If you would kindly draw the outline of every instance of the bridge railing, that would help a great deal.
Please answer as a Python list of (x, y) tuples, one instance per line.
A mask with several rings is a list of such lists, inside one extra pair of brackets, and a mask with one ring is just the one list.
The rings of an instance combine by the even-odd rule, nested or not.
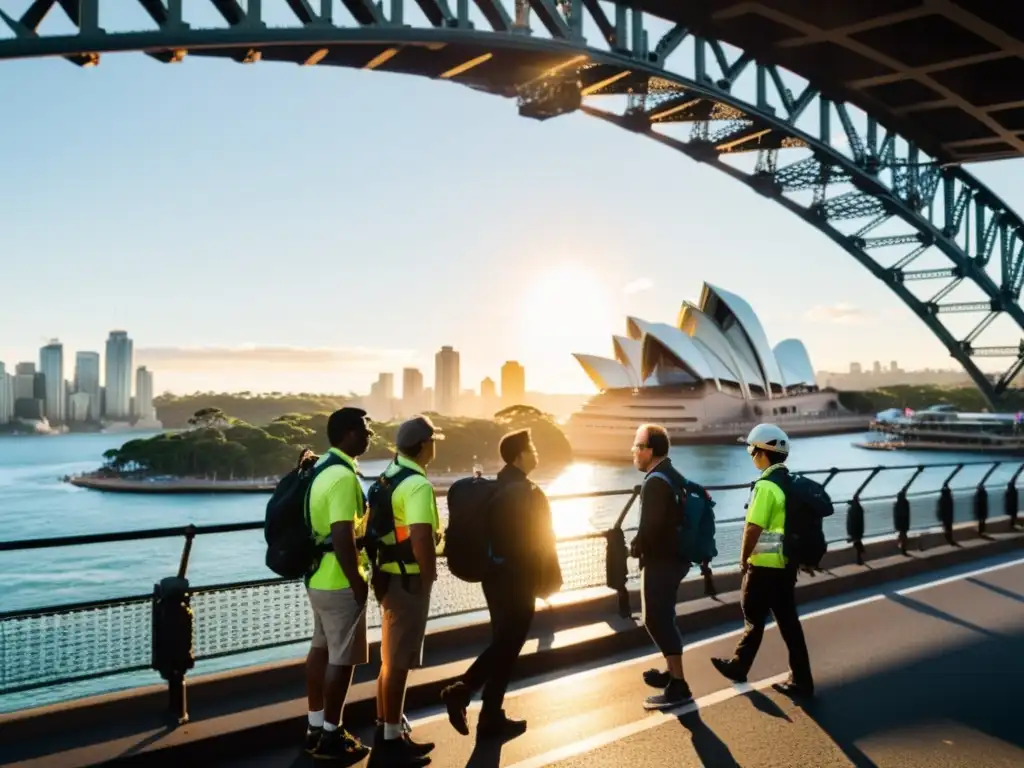
[[(87, 602), (20, 609), (0, 613), (0, 710), (34, 705), (30, 691), (70, 685), (64, 699), (97, 689), (81, 685), (98, 679), (156, 670), (168, 682), (172, 710), (179, 721), (185, 720), (184, 678), (196, 661), (205, 662), (308, 642), (314, 625), (302, 582), (271, 578), (193, 586), (186, 579), (193, 542), (201, 537), (262, 530), (262, 520), (209, 525), (196, 525), (0, 542), (0, 554), (69, 547), (69, 560), (77, 547), (154, 539), (182, 539), (184, 544), (178, 572), (155, 585), (153, 592)], [(826, 484), (838, 513), (826, 521), (826, 534), (831, 543), (850, 542), (863, 563), (864, 539), (895, 534), (905, 554), (911, 531), (942, 528), (951, 544), (954, 522), (975, 519), (982, 534), (989, 516), (1006, 515), (1017, 525), (1018, 483), (1024, 463), (971, 462), (828, 469), (799, 472)], [(610, 528), (559, 539), (558, 548), (566, 592), (605, 587), (618, 593), (620, 614), (629, 615), (629, 587), (639, 576), (638, 562), (628, 556), (628, 542), (636, 530), (639, 487), (550, 497), (552, 505), (621, 501), (616, 521)], [(718, 501), (717, 543), (720, 555), (713, 565), (716, 569), (738, 564), (743, 522), (743, 503), (752, 482), (708, 487)], [(439, 582), (432, 592), (431, 618), (473, 613), (486, 607), (480, 587), (453, 578), (440, 558)], [(369, 626), (380, 626), (379, 607), (371, 599), (367, 615)], [(122, 679), (121, 688), (154, 681), (138, 673)]]

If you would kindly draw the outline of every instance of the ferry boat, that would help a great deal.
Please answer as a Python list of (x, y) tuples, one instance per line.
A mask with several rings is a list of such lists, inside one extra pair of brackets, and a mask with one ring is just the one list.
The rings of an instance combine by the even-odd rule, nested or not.
[(739, 296), (705, 282), (698, 305), (684, 301), (675, 324), (649, 322), (632, 316), (626, 319), (626, 336), (612, 336), (614, 358), (576, 353), (576, 359), (600, 391), (569, 418), (564, 429), (577, 457), (609, 460), (628, 460), (636, 428), (647, 421), (665, 426), (673, 444), (733, 443), (761, 421), (774, 421), (795, 436), (864, 432), (871, 418), (847, 412), (839, 403), (837, 393), (819, 390), (806, 349), (800, 339), (787, 339), (770, 348), (764, 329), (750, 305)]
[(857, 445), (863, 448), (878, 450), (923, 450), (998, 453), (1013, 455), (1024, 455), (1024, 414), (982, 413), (959, 412), (947, 405), (931, 407), (923, 411), (881, 412), (871, 424), (871, 430), (878, 436), (874, 439)]

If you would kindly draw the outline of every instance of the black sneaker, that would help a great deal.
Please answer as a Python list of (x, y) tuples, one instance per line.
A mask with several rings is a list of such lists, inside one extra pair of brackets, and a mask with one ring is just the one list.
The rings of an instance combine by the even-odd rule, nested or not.
[(514, 739), (524, 734), (527, 729), (527, 721), (508, 718), (503, 709), (492, 715), (483, 713), (478, 722), (477, 733), (479, 738), (506, 741)]
[(773, 684), (772, 688), (782, 694), (795, 698), (814, 698), (814, 689), (813, 685), (801, 684), (796, 683), (791, 680)]
[(316, 749), (313, 753), (313, 759), (337, 762), (348, 766), (360, 762), (370, 753), (370, 749), (364, 745), (356, 738), (343, 729), (332, 731), (323, 731)]
[(663, 690), (671, 681), (671, 676), (669, 672), (655, 669), (649, 669), (643, 673), (643, 680), (650, 687)]
[[(435, 744), (430, 742), (420, 743), (413, 741), (408, 731), (403, 730), (400, 739), (404, 740), (410, 744), (414, 752), (420, 756), (424, 756), (430, 753), (435, 748)], [(384, 723), (377, 722), (374, 735), (373, 748), (376, 749), (385, 743), (384, 732)]]
[(655, 695), (647, 698), (643, 704), (645, 710), (663, 710), (676, 708), (687, 704), (693, 701), (693, 696), (688, 685), (684, 680), (672, 679), (661, 694)]
[(370, 754), (369, 766), (378, 766), (390, 768), (417, 768), (431, 764), (431, 758), (420, 752), (425, 745), (418, 745), (406, 737), (387, 740), (381, 738)]
[(307, 726), (305, 742), (305, 751), (311, 755), (316, 749), (320, 740), (323, 731), (322, 727)]
[(446, 707), (449, 721), (454, 729), (461, 735), (469, 735), (469, 729), (467, 719), (467, 710), (471, 697), (468, 687), (461, 681), (444, 688), (441, 693), (441, 699)]
[(712, 658), (711, 661), (716, 670), (725, 677), (735, 683), (743, 683), (747, 682), (747, 677), (746, 673), (741, 671), (734, 660), (719, 658)]

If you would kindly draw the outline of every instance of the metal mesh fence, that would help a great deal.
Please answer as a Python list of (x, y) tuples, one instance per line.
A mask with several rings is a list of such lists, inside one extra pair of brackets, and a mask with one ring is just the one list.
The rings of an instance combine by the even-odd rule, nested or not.
[[(151, 600), (140, 597), (74, 607), (45, 609), (0, 615), (0, 694), (149, 668), (151, 647)], [(305, 641), (312, 635), (313, 619), (302, 583), (275, 581), (196, 589), (192, 601), (196, 621), (195, 646), (197, 659), (208, 659)], [(606, 538), (599, 534), (558, 542), (565, 592), (606, 585)], [(486, 608), (481, 588), (452, 577), (443, 559), (439, 560), (439, 581), (432, 591), (431, 618), (450, 616)], [(718, 556), (713, 566), (723, 569), (738, 562), (743, 523), (741, 518), (721, 520), (717, 527)], [(893, 498), (865, 500), (865, 538), (893, 533)], [(937, 527), (936, 505), (937, 491), (910, 495), (912, 529), (916, 531)], [(846, 501), (836, 503), (836, 514), (826, 521), (826, 534), (831, 542), (846, 541)], [(959, 489), (955, 494), (955, 521), (971, 520), (973, 490)], [(1004, 489), (991, 487), (988, 500), (992, 518), (1002, 515)], [(376, 602), (371, 599), (367, 615), (369, 626), (380, 626), (380, 615)], [(628, 575), (632, 582), (640, 577), (637, 560), (628, 559)], [(635, 527), (624, 531), (627, 545), (636, 533)]]

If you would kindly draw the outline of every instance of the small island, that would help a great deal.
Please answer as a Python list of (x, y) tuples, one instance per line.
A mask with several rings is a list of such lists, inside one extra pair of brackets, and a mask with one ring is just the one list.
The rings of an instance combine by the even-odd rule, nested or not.
[[(147, 439), (134, 439), (104, 453), (105, 464), (93, 472), (65, 479), (75, 485), (96, 490), (143, 493), (271, 493), (278, 479), (294, 467), (300, 454), (308, 448), (319, 453), (327, 449), (326, 428), (328, 413), (291, 413), (280, 416), (263, 426), (255, 426), (228, 415), (219, 408), (209, 407), (195, 411), (184, 430), (163, 433)], [(428, 414), (445, 433), (447, 439), (438, 445), (438, 454), (429, 474), (441, 488), (472, 472), (477, 464), (490, 474), (501, 466), (497, 445), (504, 434), (515, 429), (530, 428), (540, 456), (540, 474), (552, 474), (573, 460), (568, 440), (551, 417), (530, 406), (514, 406), (496, 413), (492, 419), (459, 418)], [(398, 422), (372, 424), (375, 434), (363, 460), (388, 459), (395, 453), (394, 440)]]

